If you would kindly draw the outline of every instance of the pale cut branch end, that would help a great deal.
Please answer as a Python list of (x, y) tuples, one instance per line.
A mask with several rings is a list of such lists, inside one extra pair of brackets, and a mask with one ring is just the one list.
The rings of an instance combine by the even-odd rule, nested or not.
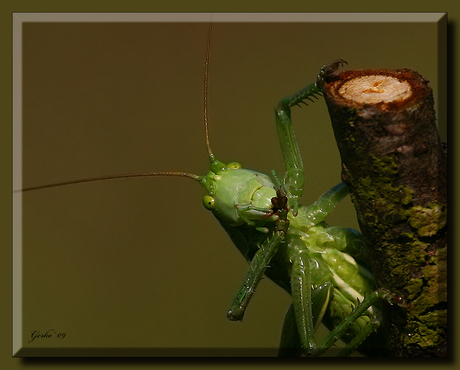
[(370, 75), (355, 78), (348, 81), (343, 84), (338, 91), (341, 96), (346, 99), (355, 101), (362, 104), (373, 104), (381, 102), (388, 103), (395, 101), (402, 101), (408, 99), (412, 94), (412, 90), (410, 84), (406, 81), (402, 81), (393, 77), (378, 75)]

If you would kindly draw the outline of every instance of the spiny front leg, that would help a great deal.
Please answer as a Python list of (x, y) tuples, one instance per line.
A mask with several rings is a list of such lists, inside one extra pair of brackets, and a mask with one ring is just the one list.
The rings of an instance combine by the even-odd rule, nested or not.
[(277, 210), (278, 219), (276, 222), (276, 227), (271, 236), (266, 239), (260, 246), (251, 261), (249, 267), (236, 296), (227, 314), (228, 319), (232, 321), (242, 321), (246, 309), (254, 293), (256, 288), (271, 260), (276, 253), (280, 244), (284, 239), (290, 223), (287, 219), (287, 211), (285, 208), (285, 197), (278, 192), (278, 197), (271, 198), (275, 207), (282, 206), (283, 208)]
[(272, 236), (263, 243), (261, 245), (250, 263), (249, 268), (244, 278), (236, 296), (227, 314), (228, 319), (232, 321), (242, 321), (246, 309), (252, 297), (256, 290), (256, 288), (262, 277), (272, 257), (275, 255), (279, 245), (284, 238), (284, 233), (274, 232)]
[(320, 72), (317, 77), (316, 86), (321, 89), (324, 84), (325, 80), (330, 76), (335, 73), (338, 69), (342, 67), (346, 64), (348, 64), (346, 60), (341, 59), (337, 59), (337, 60), (325, 65), (320, 69)]
[(284, 160), (286, 172), (284, 180), (284, 185), (287, 192), (288, 199), (288, 206), (295, 216), (297, 215), (299, 200), (303, 193), (305, 177), (301, 155), (292, 125), (291, 116), (291, 106), (303, 104), (308, 105), (305, 100), (314, 101), (312, 98), (318, 99), (317, 95), (321, 95), (321, 89), (326, 78), (333, 73), (346, 62), (342, 58), (332, 63), (323, 66), (318, 74), (316, 82), (311, 84), (291, 97), (281, 100), (275, 109), (277, 131)]
[(305, 178), (302, 159), (291, 121), (291, 113), (289, 105), (289, 99), (283, 99), (275, 110), (277, 130), (283, 156), (286, 171), (284, 179), (284, 187), (287, 193), (288, 201), (288, 207), (296, 217), (298, 210), (298, 206), (299, 200), (303, 193)]

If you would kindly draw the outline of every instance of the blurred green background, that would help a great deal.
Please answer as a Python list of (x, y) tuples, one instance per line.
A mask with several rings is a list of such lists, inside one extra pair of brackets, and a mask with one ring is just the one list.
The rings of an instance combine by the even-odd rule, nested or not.
[[(202, 187), (187, 178), (141, 178), (89, 183), (23, 193), (23, 329), (25, 349), (37, 346), (26, 343), (32, 330), (66, 332), (65, 340), (41, 341), (40, 346), (70, 348), (174, 348), (173, 355), (190, 354), (187, 349), (207, 349), (199, 354), (275, 354), (285, 313), (289, 305), (289, 296), (267, 279), (262, 281), (242, 323), (229, 322), (225, 315), (248, 265), (210, 212), (202, 208)], [(26, 23), (23, 28), (23, 187), (98, 176), (151, 171), (184, 171), (203, 175), (208, 169), (203, 126), (203, 76), (208, 24), (204, 23)], [(216, 156), (224, 162), (239, 161), (245, 167), (267, 173), (274, 168), (282, 175), (283, 165), (274, 123), (274, 106), (281, 99), (314, 81), (321, 65), (341, 57), (349, 62), (348, 68), (411, 68), (430, 81), (437, 100), (438, 64), (437, 23), (405, 22), (370, 22), (222, 23), (216, 14), (212, 39), (209, 84), (210, 143)], [(324, 101), (292, 112), (308, 181), (302, 203), (310, 204), (323, 192), (340, 181), (340, 160)], [(347, 198), (327, 221), (333, 224), (357, 228), (353, 207)], [(225, 352), (220, 349), (249, 349), (253, 352)]]

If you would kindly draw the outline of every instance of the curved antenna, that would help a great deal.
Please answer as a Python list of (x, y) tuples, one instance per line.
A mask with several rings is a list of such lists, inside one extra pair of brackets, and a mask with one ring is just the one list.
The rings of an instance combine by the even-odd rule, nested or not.
[(208, 35), (206, 51), (205, 67), (204, 76), (204, 112), (203, 110), (204, 115), (205, 137), (206, 145), (208, 153), (209, 158), (211, 163), (215, 161), (215, 157), (210, 147), (209, 137), (208, 118), (208, 97), (209, 67), (210, 53), (212, 33), (213, 21), (213, 14), (211, 14), (211, 18), (208, 30)]
[(127, 178), (145, 177), (164, 176), (171, 176), (186, 177), (191, 178), (201, 183), (202, 177), (194, 174), (182, 172), (147, 172), (145, 173), (126, 174), (120, 175), (103, 176), (76, 180), (68, 181), (50, 184), (24, 188), (20, 190), (15, 190), (12, 192), (22, 192), (62, 186), (82, 183), (116, 179)]
[[(125, 178), (147, 177), (162, 176), (175, 176), (191, 178), (203, 184), (203, 177), (193, 174), (182, 172), (147, 172), (145, 173), (128, 174), (105, 176), (82, 179), (37, 186), (25, 188), (18, 190), (13, 190), (13, 193), (29, 191), (62, 186), (82, 183)], [(207, 102), (208, 94), (209, 66), (211, 42), (212, 35), (213, 17), (214, 14), (212, 12), (208, 32), (206, 52), (204, 76), (204, 116), (205, 136), (205, 140), (209, 158), (211, 163), (215, 161), (215, 157), (211, 150), (209, 140), (208, 117), (208, 106)]]

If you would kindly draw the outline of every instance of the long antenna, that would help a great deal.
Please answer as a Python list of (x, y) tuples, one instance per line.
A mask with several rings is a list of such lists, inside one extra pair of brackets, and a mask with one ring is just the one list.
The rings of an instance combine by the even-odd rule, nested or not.
[(127, 178), (145, 177), (164, 176), (173, 176), (186, 177), (191, 178), (197, 181), (201, 181), (202, 177), (194, 174), (182, 172), (147, 172), (145, 173), (126, 174), (120, 175), (103, 176), (76, 180), (68, 181), (50, 184), (24, 188), (20, 190), (14, 190), (13, 192), (22, 192), (47, 188), (56, 187), (81, 183), (116, 179)]
[(211, 18), (208, 30), (208, 37), (207, 41), (206, 54), (204, 76), (204, 115), (205, 137), (206, 145), (210, 161), (213, 162), (215, 161), (215, 157), (210, 147), (209, 137), (208, 118), (208, 97), (209, 67), (210, 53), (212, 33), (213, 21), (213, 14), (211, 14)]
[[(25, 188), (19, 190), (15, 190), (12, 192), (22, 192), (69, 185), (82, 183), (125, 178), (147, 177), (162, 176), (171, 176), (188, 177), (200, 182), (203, 180), (203, 177), (194, 174), (182, 172), (148, 172), (144, 173), (128, 174), (106, 176), (96, 177), (62, 182)], [(207, 100), (208, 96), (209, 64), (212, 33), (213, 19), (213, 14), (211, 14), (211, 18), (208, 33), (206, 52), (204, 76), (204, 116), (205, 138), (208, 154), (211, 163), (215, 161), (215, 157), (211, 150), (209, 140), (208, 117), (208, 107)]]

